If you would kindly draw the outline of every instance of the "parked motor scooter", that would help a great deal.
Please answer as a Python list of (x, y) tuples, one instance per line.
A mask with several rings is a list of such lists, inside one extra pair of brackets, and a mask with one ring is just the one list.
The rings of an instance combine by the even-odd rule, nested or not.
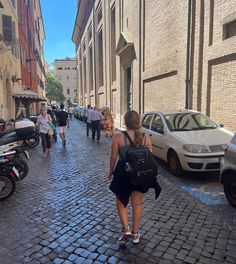
[(23, 119), (14, 122), (14, 128), (1, 132), (0, 133), (0, 141), (1, 139), (12, 138), (12, 137), (16, 140), (23, 140), (25, 145), (26, 146), (32, 148), (36, 147), (39, 143), (40, 141), (39, 134), (36, 129), (35, 124), (31, 121), (27, 119)]
[(2, 201), (8, 198), (14, 193), (16, 186), (16, 180), (19, 176), (19, 173), (15, 166), (10, 163), (8, 158), (5, 157), (10, 154), (10, 152), (6, 152), (8, 153), (0, 154), (0, 201)]
[(25, 159), (29, 160), (29, 154), (22, 146), (23, 141), (15, 141), (17, 142), (13, 142), (7, 143), (7, 141), (5, 145), (0, 145), (0, 156), (2, 152), (3, 153), (10, 153), (5, 157), (9, 159), (13, 162), (15, 162), (15, 166), (19, 172), (20, 176), (16, 179), (19, 180), (23, 180), (27, 175), (29, 171), (29, 167), (27, 162)]

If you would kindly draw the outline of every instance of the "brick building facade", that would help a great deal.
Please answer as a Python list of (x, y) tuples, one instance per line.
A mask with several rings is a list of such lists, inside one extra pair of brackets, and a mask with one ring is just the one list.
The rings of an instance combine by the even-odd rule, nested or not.
[(99, 106), (110, 106), (115, 115), (116, 125), (123, 125), (123, 114), (129, 109), (135, 109), (141, 113), (150, 110), (191, 108), (202, 112), (213, 118), (217, 122), (222, 123), (231, 130), (236, 130), (236, 114), (234, 110), (236, 91), (236, 8), (234, 0), (205, 1), (187, 0), (173, 1), (159, 0), (143, 1), (131, 0), (127, 1), (121, 0), (87, 0), (80, 0), (78, 4), (78, 9), (72, 39), (76, 45), (77, 57), (79, 100), (80, 104), (84, 106), (89, 103)]
[(22, 90), (29, 90), (38, 95), (35, 99), (36, 95), (31, 98), (20, 97), (20, 100), (16, 99), (17, 107), (22, 101), (27, 111), (27, 115), (35, 115), (39, 113), (40, 104), (39, 102), (45, 95), (45, 74), (44, 63), (43, 40), (45, 39), (45, 35), (40, 4), (40, 0), (32, 1), (18, 0), (18, 27), (19, 33), (21, 72), (21, 82)]
[(0, 118), (9, 119), (15, 117), (15, 101), (12, 95), (20, 90), (20, 82), (16, 80), (21, 77), (20, 62), (19, 45), (18, 26), (18, 22), (17, 5), (16, 1), (0, 1)]
[(40, 4), (40, 0), (31, 1), (23, 0), (6, 0), (4, 1), (0, 1), (0, 117), (6, 119), (15, 118), (19, 105), (23, 103), (27, 111), (27, 115), (33, 115), (37, 114), (40, 106), (40, 101), (44, 99), (45, 95), (45, 89), (44, 87), (45, 79), (43, 41), (45, 37), (42, 14)]

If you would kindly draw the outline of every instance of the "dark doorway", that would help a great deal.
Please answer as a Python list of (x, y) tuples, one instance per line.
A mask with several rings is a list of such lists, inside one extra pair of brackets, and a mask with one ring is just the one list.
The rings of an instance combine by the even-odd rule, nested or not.
[(131, 88), (131, 67), (130, 67), (126, 69), (126, 79), (127, 95), (127, 112), (129, 109), (130, 111), (132, 107), (132, 103)]

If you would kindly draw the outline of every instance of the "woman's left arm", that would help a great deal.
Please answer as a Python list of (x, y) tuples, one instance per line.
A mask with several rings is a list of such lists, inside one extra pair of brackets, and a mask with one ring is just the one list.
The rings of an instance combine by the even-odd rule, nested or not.
[(110, 180), (112, 179), (112, 175), (116, 164), (116, 162), (118, 155), (118, 135), (120, 134), (116, 134), (113, 139), (111, 148), (110, 161), (110, 166), (108, 179)]

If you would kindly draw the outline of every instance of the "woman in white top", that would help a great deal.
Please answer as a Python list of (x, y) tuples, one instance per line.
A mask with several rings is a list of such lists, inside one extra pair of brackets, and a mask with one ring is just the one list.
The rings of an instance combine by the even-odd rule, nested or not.
[(50, 115), (46, 113), (46, 109), (44, 108), (42, 108), (38, 117), (36, 125), (39, 127), (39, 131), (41, 136), (42, 142), (43, 153), (42, 157), (44, 158), (46, 157), (47, 149), (49, 154), (51, 151), (51, 137), (48, 132), (49, 132), (50, 128), (49, 122), (52, 122), (51, 116)]

